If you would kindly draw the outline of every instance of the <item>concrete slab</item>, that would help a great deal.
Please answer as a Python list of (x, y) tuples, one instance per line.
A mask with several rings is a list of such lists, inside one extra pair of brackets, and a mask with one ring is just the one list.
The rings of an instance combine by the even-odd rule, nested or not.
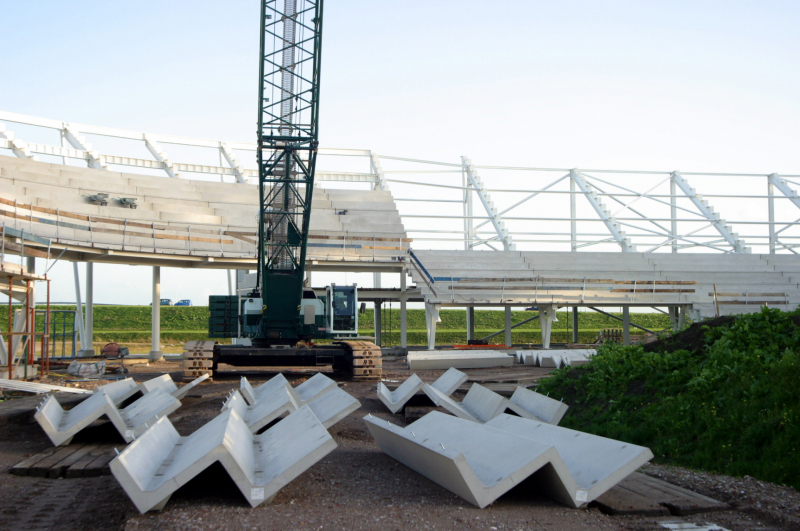
[(121, 404), (138, 393), (144, 395), (156, 389), (160, 389), (179, 400), (185, 396), (192, 389), (210, 376), (206, 374), (179, 388), (168, 373), (148, 380), (137, 385), (131, 377), (96, 388), (94, 392), (104, 392), (108, 394), (112, 397), (113, 402), (117, 405)]
[(427, 351), (420, 353), (409, 353), (407, 359), (410, 370), (417, 370), (459, 368), (485, 368), (505, 366), (512, 366), (515, 359), (513, 350), (508, 352), (484, 350), (485, 351)]
[(283, 387), (291, 388), (291, 386), (286, 378), (282, 374), (278, 374), (260, 386), (256, 389), (254, 389), (245, 376), (240, 379), (240, 392), (249, 405), (253, 405), (261, 398)]
[(158, 417), (166, 416), (180, 407), (180, 401), (159, 389), (157, 389), (140, 398), (124, 409), (118, 409), (109, 395), (104, 392), (95, 393), (69, 411), (64, 411), (54, 396), (50, 395), (38, 409), (34, 417), (53, 443), (57, 446), (69, 444), (73, 437), (96, 420), (104, 416), (108, 418), (126, 442), (132, 441), (156, 421)]
[(517, 387), (510, 399), (508, 406), (513, 412), (524, 418), (542, 421), (550, 424), (557, 425), (563, 417), (569, 406), (558, 400), (552, 399), (539, 393), (527, 389), (523, 387)]
[(570, 506), (581, 505), (575, 498), (578, 493), (569, 471), (553, 446), (437, 412), (433, 412), (403, 429), (369, 414), (364, 419), (371, 434), (383, 452), (474, 505), (483, 508), (536, 472), (539, 486), (548, 496)]
[(576, 502), (589, 503), (618, 483), (641, 466), (653, 458), (652, 452), (647, 448), (556, 426), (509, 415), (502, 414), (488, 422), (487, 426), (515, 435), (555, 447), (579, 490)]
[(311, 378), (297, 386), (294, 390), (296, 394), (296, 398), (303, 403), (307, 403), (326, 393), (332, 389), (338, 387), (335, 381), (321, 373), (317, 373)]
[(271, 501), (278, 491), (333, 450), (337, 445), (308, 405), (296, 411), (261, 435), (253, 435), (232, 407), (187, 437), (181, 437), (166, 417), (161, 419), (110, 463), (112, 473), (140, 512), (163, 508), (175, 491), (217, 461), (222, 465), (252, 507)]
[(238, 416), (245, 422), (252, 433), (257, 433), (276, 419), (296, 411), (299, 406), (287, 388), (280, 388), (249, 407), (239, 391), (233, 391), (222, 405), (223, 412), (229, 409), (235, 410)]
[(457, 402), (429, 385), (425, 384), (423, 390), (436, 406), (442, 407), (457, 417), (481, 424), (486, 422), (505, 411), (509, 404), (508, 399), (478, 384), (473, 384), (462, 402)]
[(464, 383), (468, 380), (468, 376), (455, 368), (451, 367), (434, 382), (431, 387), (448, 396), (454, 392)]
[(563, 361), (562, 356), (557, 354), (545, 353), (541, 353), (539, 358), (540, 366), (544, 368), (561, 368)]
[(342, 389), (337, 386), (333, 388), (307, 403), (307, 405), (317, 417), (326, 429), (328, 429), (351, 413), (359, 409), (361, 405), (357, 399)]
[(248, 380), (243, 376), (240, 385), (240, 391), (242, 395), (246, 400), (248, 404), (253, 405), (277, 390), (285, 387), (292, 396), (299, 407), (317, 398), (324, 393), (336, 387), (338, 383), (321, 373), (318, 373), (295, 388), (293, 388), (285, 377), (281, 373), (275, 376), (254, 390)]

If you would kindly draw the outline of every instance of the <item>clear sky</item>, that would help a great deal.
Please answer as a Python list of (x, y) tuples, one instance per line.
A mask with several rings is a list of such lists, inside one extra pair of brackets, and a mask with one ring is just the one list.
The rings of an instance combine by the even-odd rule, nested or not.
[[(710, 171), (799, 173), (800, 83), (800, 3), (788, 1), (428, 1), (327, 0), (324, 18), (320, 132), (322, 146), (372, 149), (379, 153), (457, 162), (462, 154), (479, 164)], [(0, 109), (61, 120), (157, 133), (252, 142), (255, 135), (259, 8), (257, 0), (55, 1), (6, 2), (0, 24)], [(95, 291), (97, 302), (148, 303), (149, 269), (98, 265)], [(225, 272), (163, 271), (165, 296), (203, 301), (210, 293), (226, 293)], [(71, 268), (55, 267), (54, 299), (73, 300)]]

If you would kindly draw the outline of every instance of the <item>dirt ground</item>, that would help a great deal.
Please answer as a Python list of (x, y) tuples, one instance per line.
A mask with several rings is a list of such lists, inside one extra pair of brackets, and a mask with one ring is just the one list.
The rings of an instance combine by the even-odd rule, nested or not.
[[(382, 453), (372, 440), (362, 419), (367, 413), (404, 425), (402, 416), (390, 414), (376, 397), (375, 383), (342, 381), (342, 388), (360, 400), (363, 407), (330, 429), (338, 448), (279, 492), (272, 504), (251, 508), (221, 468), (210, 468), (174, 494), (163, 512), (139, 515), (113, 476), (71, 479), (49, 479), (14, 476), (7, 472), (11, 466), (52, 445), (37, 424), (0, 424), (0, 530), (152, 530), (238, 530), (282, 529), (411, 530), (422, 529), (549, 530), (647, 530), (662, 529), (659, 520), (715, 524), (731, 531), (758, 529), (800, 529), (800, 497), (795, 490), (752, 480), (732, 478), (655, 465), (645, 467), (644, 472), (727, 502), (743, 501), (729, 511), (684, 517), (625, 517), (604, 515), (595, 508), (573, 510), (526, 491), (523, 483), (485, 509), (480, 510)], [(171, 418), (180, 433), (187, 436), (217, 414), (229, 389), (238, 388), (240, 372), (221, 376), (191, 392)], [(163, 362), (133, 367), (131, 376), (140, 381), (169, 371), (175, 379), (181, 377), (177, 362)], [(113, 431), (101, 426), (84, 431), (79, 438), (95, 441), (121, 441)], [(385, 378), (403, 380), (409, 373), (399, 362), (388, 362), (384, 368)], [(263, 373), (245, 373), (257, 385), (269, 378)], [(439, 371), (417, 372), (424, 381), (434, 381)], [(307, 376), (286, 374), (296, 386)]]

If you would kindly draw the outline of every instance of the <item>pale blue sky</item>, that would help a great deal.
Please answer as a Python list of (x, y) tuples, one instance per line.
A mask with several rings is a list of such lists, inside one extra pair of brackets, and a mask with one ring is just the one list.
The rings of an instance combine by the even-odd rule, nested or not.
[[(322, 146), (372, 149), (380, 153), (457, 162), (465, 154), (478, 164), (524, 164), (537, 166), (799, 173), (800, 63), (800, 3), (784, 1), (402, 1), (328, 1), (325, 6), (320, 130)], [(0, 109), (72, 122), (195, 137), (252, 141), (255, 135), (259, 9), (257, 0), (210, 1), (8, 1), (0, 21)], [(120, 277), (133, 287), (149, 279), (150, 269), (99, 266), (96, 291), (98, 302), (147, 303), (147, 290), (131, 290), (116, 286)], [(209, 293), (225, 292), (224, 273), (169, 271), (163, 273), (171, 297), (204, 300)], [(72, 299), (72, 278), (58, 269), (54, 298)]]

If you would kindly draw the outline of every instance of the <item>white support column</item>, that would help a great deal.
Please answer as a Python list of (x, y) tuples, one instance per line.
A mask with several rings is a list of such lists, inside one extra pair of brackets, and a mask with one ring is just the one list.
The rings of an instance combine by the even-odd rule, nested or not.
[(163, 359), (163, 354), (161, 350), (160, 337), (160, 291), (161, 286), (160, 273), (160, 266), (153, 266), (152, 271), (152, 288), (151, 335), (152, 335), (151, 350), (149, 356), (150, 361), (159, 361)]
[(90, 168), (108, 170), (108, 166), (104, 157), (95, 150), (92, 149), (92, 145), (87, 142), (85, 138), (77, 131), (73, 129), (70, 125), (65, 123), (62, 132), (63, 136), (72, 147), (86, 152), (86, 160)]
[(164, 166), (164, 170), (170, 178), (179, 178), (179, 174), (175, 170), (173, 164), (168, 157), (155, 142), (155, 140), (151, 140), (147, 135), (144, 135), (145, 146), (155, 159), (158, 162), (162, 163)]
[(629, 306), (623, 306), (622, 310), (623, 316), (623, 345), (630, 345), (630, 317)]
[(685, 326), (686, 320), (687, 310), (687, 306), (683, 305), (679, 307), (678, 326), (679, 329)]
[(227, 271), (228, 291), (228, 295), (231, 296), (233, 295), (233, 286), (231, 270), (229, 268)]
[(475, 340), (475, 307), (467, 307), (466, 312), (467, 340)]
[(511, 324), (512, 318), (511, 307), (507, 306), (505, 308), (505, 347), (512, 347), (512, 333)]
[(375, 342), (378, 346), (382, 346), (382, 314), (381, 316), (382, 303), (380, 299), (377, 299), (374, 304), (374, 330)]
[(404, 269), (400, 274), (400, 347), (404, 349), (407, 348), (407, 274)]
[(77, 352), (77, 357), (90, 357), (94, 355), (94, 352), (87, 340), (84, 323), (82, 298), (81, 293), (78, 262), (73, 262), (74, 281), (76, 298), (76, 313), (74, 321), (78, 329), (80, 348)]
[(769, 242), (769, 254), (775, 254), (776, 250), (776, 229), (775, 225), (774, 196), (774, 184), (772, 181), (772, 175), (768, 179), (768, 200)]
[(221, 141), (219, 149), (221, 157), (223, 157), (233, 170), (235, 178), (237, 183), (246, 183), (246, 180), (244, 176), (245, 170), (241, 165), (233, 150), (225, 143)]
[(591, 186), (580, 172), (575, 169), (570, 171), (571, 181), (575, 183), (582, 192), (615, 240), (620, 245), (622, 252), (634, 252), (635, 248), (627, 237), (625, 231), (620, 230), (620, 225), (607, 209)]
[(668, 312), (670, 319), (672, 329), (674, 332), (679, 330), (679, 307), (675, 306), (668, 307)]
[(577, 220), (576, 222), (577, 214), (577, 198), (575, 180), (571, 178), (570, 181), (570, 218), (571, 252), (577, 252)]
[(432, 304), (425, 302), (426, 323), (428, 343), (428, 350), (434, 350), (436, 342), (436, 327), (439, 320), (439, 305)]
[(470, 159), (462, 156), (462, 165), (467, 176), (470, 186), (477, 194), (498, 236), (498, 240), (503, 244), (504, 250), (514, 250), (516, 249), (511, 236), (500, 216), (496, 208)]
[(86, 302), (85, 323), (84, 327), (86, 336), (90, 348), (94, 353), (93, 344), (93, 262), (86, 262)]
[(555, 317), (556, 308), (552, 305), (539, 305), (539, 317), (542, 339), (542, 349), (550, 349), (550, 341), (551, 337), (552, 323)]
[(724, 219), (721, 219), (719, 214), (715, 213), (713, 209), (706, 200), (691, 187), (688, 182), (677, 170), (672, 173), (672, 180), (693, 203), (700, 213), (709, 220), (720, 234), (732, 247), (735, 253), (749, 253), (750, 249), (745, 246), (745, 242), (739, 239), (738, 234), (731, 232), (731, 228), (727, 225)]
[(678, 242), (677, 238), (678, 234), (677, 209), (677, 188), (674, 179), (674, 175), (671, 175), (670, 180), (670, 202), (671, 232), (670, 236), (674, 238), (671, 245), (672, 253), (678, 253)]
[(572, 308), (572, 339), (573, 343), (579, 343), (579, 317), (578, 306)]

